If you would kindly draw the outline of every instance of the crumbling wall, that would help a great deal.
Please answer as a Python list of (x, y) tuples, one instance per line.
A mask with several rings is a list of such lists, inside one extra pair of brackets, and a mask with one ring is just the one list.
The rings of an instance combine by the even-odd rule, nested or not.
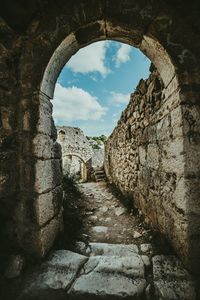
[(94, 168), (102, 166), (104, 161), (104, 149), (102, 148), (98, 149), (94, 149), (80, 128), (67, 126), (57, 126), (58, 137), (58, 141), (62, 148), (63, 171), (64, 173), (68, 173), (70, 169), (72, 162), (70, 156), (76, 156), (81, 159), (86, 166), (88, 170), (87, 171), (88, 176), (90, 177), (91, 168)]
[[(92, 152), (93, 154), (92, 148), (89, 143), (83, 132), (80, 128), (67, 126), (57, 126), (58, 138), (58, 142), (61, 146), (62, 148), (62, 157), (64, 158), (65, 156), (72, 155), (76, 155), (82, 159), (85, 163), (92, 157)], [(64, 171), (65, 173), (65, 168)]]
[[(151, 131), (156, 127), (157, 136), (163, 130), (166, 139), (160, 161), (154, 163), (159, 165), (158, 169), (148, 166), (146, 161), (152, 161), (160, 147), (154, 141), (146, 147), (141, 143), (140, 158), (144, 152), (144, 166), (139, 162), (142, 171), (134, 170), (136, 183), (142, 184), (146, 180), (149, 193), (147, 197), (137, 190), (138, 184), (134, 184), (132, 188), (135, 192), (134, 196), (140, 206), (149, 209), (149, 218), (155, 221), (154, 225), (167, 235), (173, 242), (186, 265), (199, 273), (200, 259), (199, 253), (200, 245), (200, 205), (199, 201), (200, 181), (200, 111), (199, 107), (200, 75), (199, 60), (200, 56), (199, 21), (198, 13), (199, 5), (196, 1), (166, 1), (162, 0), (144, 1), (137, 0), (131, 1), (118, 0), (100, 1), (64, 1), (59, 7), (55, 1), (40, 1), (40, 5), (29, 5), (25, 10), (19, 0), (13, 6), (6, 2), (1, 8), (1, 14), (5, 21), (0, 20), (1, 56), (0, 60), (1, 126), (0, 130), (1, 140), (0, 188), (1, 212), (1, 237), (3, 246), (8, 240), (24, 249), (25, 253), (30, 254), (37, 252), (43, 255), (50, 249), (62, 220), (57, 198), (49, 202), (49, 195), (55, 187), (60, 186), (61, 180), (60, 156), (51, 155), (52, 145), (57, 148), (51, 114), (51, 102), (57, 78), (62, 68), (75, 52), (94, 41), (110, 39), (117, 40), (137, 47), (149, 57), (159, 72), (164, 83), (162, 106), (148, 119), (145, 112), (146, 124), (140, 126), (146, 130), (137, 130), (140, 135), (152, 137)], [(162, 183), (163, 193), (160, 188), (156, 197), (157, 202), (152, 206), (151, 193), (156, 194), (156, 179), (151, 176), (157, 170), (164, 170), (158, 177), (158, 188)], [(38, 210), (46, 219), (42, 225), (37, 223)], [(123, 160), (126, 165), (129, 161), (128, 143), (127, 139), (125, 156)], [(51, 202), (53, 214), (46, 213)], [(185, 160), (184, 171), (182, 174), (182, 156)], [(7, 230), (14, 233), (13, 237), (8, 236)], [(123, 124), (126, 135), (126, 122), (120, 120)], [(124, 174), (125, 164), (119, 173)], [(132, 177), (133, 169), (126, 178)], [(39, 207), (35, 205), (40, 197)], [(180, 138), (180, 134), (183, 139), (183, 146)], [(170, 137), (172, 131), (174, 139)]]
[(104, 163), (104, 148), (101, 148), (97, 149), (93, 149), (92, 162), (92, 166), (93, 168), (102, 167)]
[(89, 179), (91, 172), (91, 166), (92, 168), (91, 162), (93, 150), (83, 132), (80, 128), (67, 126), (57, 126), (58, 137), (58, 141), (61, 146), (62, 150), (62, 157), (63, 173), (66, 174), (76, 175), (80, 172), (80, 180), (85, 181)]
[[(131, 96), (130, 102), (127, 107), (123, 112), (117, 126), (109, 138), (106, 144), (105, 159), (105, 168), (106, 174), (110, 182), (114, 183), (123, 193), (131, 195), (135, 206), (142, 212), (145, 217), (145, 221), (166, 235), (172, 243), (177, 252), (183, 256), (186, 256), (188, 239), (187, 232), (188, 225), (186, 216), (185, 193), (186, 193), (184, 176), (185, 168), (185, 159), (183, 131), (182, 109), (174, 95), (166, 97), (165, 88), (158, 73), (155, 69), (147, 80), (141, 80), (135, 91)], [(175, 100), (172, 105), (171, 99)]]

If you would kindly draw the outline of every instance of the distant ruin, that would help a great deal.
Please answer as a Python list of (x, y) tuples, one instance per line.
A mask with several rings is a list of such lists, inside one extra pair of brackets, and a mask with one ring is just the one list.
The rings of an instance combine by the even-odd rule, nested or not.
[(92, 173), (93, 170), (98, 167), (102, 167), (104, 162), (104, 148), (94, 149), (89, 141), (86, 137), (81, 129), (76, 127), (64, 126), (57, 126), (58, 138), (57, 140), (61, 146), (62, 150), (62, 155), (63, 173), (73, 175), (80, 181), (84, 182), (91, 179)]

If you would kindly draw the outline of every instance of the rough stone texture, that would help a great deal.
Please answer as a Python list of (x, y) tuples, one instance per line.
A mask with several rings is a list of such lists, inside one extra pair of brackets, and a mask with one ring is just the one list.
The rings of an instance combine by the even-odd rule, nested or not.
[(187, 300), (195, 300), (195, 296), (194, 283), (191, 277), (183, 267), (179, 260), (174, 256), (163, 256), (165, 255), (154, 256), (152, 260), (153, 268), (153, 272), (151, 272), (151, 263), (148, 256), (141, 256), (134, 252), (134, 245), (118, 245), (91, 243), (87, 246), (80, 242), (76, 245), (78, 251), (88, 248), (93, 248), (89, 257), (66, 250), (58, 250), (52, 253), (49, 258), (40, 265), (34, 267), (26, 273), (21, 279), (21, 284), (17, 293), (14, 298), (18, 300), (55, 300), (74, 299), (78, 300), (89, 299), (137, 299), (176, 300), (180, 299)]
[[(33, 142), (39, 143), (35, 138), (38, 134), (48, 136), (47, 141), (44, 137), (44, 145), (52, 145), (56, 139), (55, 129), (51, 116), (51, 107), (49, 99), (53, 98), (53, 92), (58, 75), (69, 58), (79, 49), (92, 42), (102, 39), (113, 39), (137, 46), (152, 60), (159, 72), (165, 85), (165, 103), (155, 116), (164, 122), (164, 129), (171, 116), (170, 130), (164, 131), (165, 138), (171, 135), (175, 137), (173, 148), (165, 143), (162, 155), (162, 161), (165, 168), (162, 174), (157, 177), (157, 169), (153, 170), (149, 166), (143, 167), (138, 177), (141, 189), (145, 192), (145, 184), (156, 187), (149, 189), (148, 199), (140, 195), (139, 201), (147, 210), (143, 213), (156, 223), (159, 230), (165, 233), (173, 242), (178, 252), (183, 255), (183, 260), (194, 270), (199, 271), (200, 260), (198, 251), (200, 245), (199, 230), (199, 189), (199, 121), (200, 117), (199, 104), (200, 65), (199, 12), (199, 1), (157, 0), (148, 1), (100, 0), (62, 1), (58, 6), (54, 1), (34, 0), (26, 8), (23, 1), (16, 0), (13, 6), (10, 1), (5, 2), (1, 8), (0, 31), (0, 73), (1, 85), (0, 89), (1, 107), (0, 119), (1, 163), (0, 167), (1, 195), (0, 221), (2, 245), (8, 248), (12, 245), (23, 248), (28, 253), (32, 253), (31, 240), (28, 246), (26, 241), (29, 234), (29, 228), (37, 232), (38, 228), (32, 219), (33, 204), (36, 198), (35, 189), (35, 165), (37, 161), (37, 151), (40, 158), (41, 153), (40, 149), (45, 148), (44, 157), (51, 155), (50, 147), (37, 147)], [(153, 155), (158, 152), (156, 143), (150, 143), (145, 151), (152, 164), (156, 166), (161, 163)], [(181, 156), (184, 156), (184, 176), (181, 175), (182, 167)], [(155, 196), (158, 188), (160, 193), (160, 185), (164, 188), (159, 197)], [(140, 149), (140, 159), (145, 159), (144, 149)], [(133, 168), (134, 173), (137, 173), (137, 161)], [(156, 208), (152, 211), (150, 207), (153, 201)], [(176, 181), (176, 198), (174, 188), (173, 181)], [(163, 209), (159, 210), (161, 199), (163, 203)], [(181, 187), (185, 187), (185, 192), (181, 197), (182, 191)], [(176, 152), (177, 147), (181, 151), (178, 156)], [(50, 172), (56, 172), (57, 168), (52, 168)], [(153, 135), (146, 131), (146, 135)], [(171, 158), (171, 165), (167, 162)], [(171, 169), (174, 163), (175, 170)], [(173, 222), (178, 219), (178, 224)], [(149, 175), (149, 169), (153, 172)], [(148, 200), (148, 204), (142, 204)], [(174, 197), (172, 202), (172, 193)]]
[(103, 166), (104, 158), (104, 148), (99, 148), (101, 149), (93, 149), (92, 162), (92, 167), (94, 168), (101, 167)]
[[(123, 193), (131, 196), (135, 206), (139, 208), (145, 217), (145, 221), (166, 235), (166, 236), (172, 243), (177, 252), (188, 266), (189, 259), (194, 259), (193, 254), (188, 251), (188, 246), (190, 239), (188, 232), (188, 201), (190, 201), (187, 194), (186, 181), (186, 161), (188, 161), (186, 154), (184, 144), (182, 109), (179, 98), (176, 99), (176, 91), (171, 90), (171, 94), (166, 97), (166, 93), (169, 88), (165, 88), (159, 75), (155, 69), (146, 81), (141, 80), (135, 92), (131, 96), (130, 102), (127, 107), (123, 112), (117, 126), (109, 138), (106, 144), (105, 161), (105, 168), (106, 174), (110, 182), (115, 184)], [(196, 254), (196, 262), (199, 258)], [(192, 231), (197, 232), (193, 227)], [(171, 101), (173, 98), (173, 106)]]
[(63, 195), (63, 191), (61, 186), (59, 186), (49, 192), (43, 194), (39, 194), (34, 203), (34, 206), (35, 218), (38, 224), (41, 226), (43, 225), (51, 219), (56, 215), (58, 214), (62, 206)]
[[(59, 127), (57, 125), (58, 138), (58, 142), (61, 144), (62, 148), (62, 156), (64, 159), (66, 155), (70, 155), (71, 154), (79, 156), (85, 163), (92, 157), (92, 152), (93, 152), (88, 140), (85, 136), (82, 130), (79, 128), (67, 126), (63, 126)], [(65, 166), (64, 169), (65, 171)]]
[(48, 261), (44, 262), (38, 269), (32, 270), (27, 274), (24, 280), (24, 286), (20, 295), (17, 299), (41, 299), (38, 297), (43, 296), (43, 298), (46, 292), (49, 297), (54, 290), (68, 290), (72, 284), (81, 266), (87, 261), (87, 257), (77, 254), (67, 250), (58, 250), (52, 254)]
[(64, 126), (57, 126), (58, 137), (58, 141), (62, 148), (63, 172), (68, 174), (75, 175), (80, 172), (80, 178), (83, 182), (90, 178), (92, 168), (99, 166), (103, 166), (104, 156), (104, 149), (93, 149), (91, 145), (81, 129), (76, 127)]
[(194, 283), (191, 277), (185, 269), (183, 269), (182, 265), (176, 257), (172, 256), (159, 255), (152, 258), (153, 266), (153, 276), (155, 292), (157, 299), (168, 300), (179, 300), (177, 299), (189, 300), (196, 299), (196, 296)]
[(143, 292), (146, 286), (146, 282), (144, 278), (144, 265), (142, 259), (136, 254), (130, 257), (110, 256), (109, 257), (103, 256), (99, 256), (91, 257), (84, 267), (84, 271), (80, 275), (80, 276), (76, 281), (70, 293), (77, 296), (84, 295), (86, 300), (88, 296), (96, 298), (100, 297), (126, 297), (130, 296), (134, 299), (138, 299)]
[(130, 256), (138, 253), (138, 249), (137, 245), (132, 245), (118, 244), (98, 243), (90, 243), (86, 245), (85, 243), (81, 242), (77, 242), (74, 249), (75, 249), (75, 251), (81, 254), (88, 256), (88, 255), (93, 256), (98, 256), (102, 255), (107, 256)]

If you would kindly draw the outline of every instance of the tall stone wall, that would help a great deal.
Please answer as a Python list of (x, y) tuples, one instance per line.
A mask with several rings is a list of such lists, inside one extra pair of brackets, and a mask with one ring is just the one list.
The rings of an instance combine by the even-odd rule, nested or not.
[[(130, 102), (125, 110), (122, 114), (117, 126), (109, 138), (106, 144), (105, 159), (105, 168), (106, 174), (110, 182), (114, 183), (123, 193), (131, 195), (135, 206), (139, 208), (145, 217), (145, 221), (149, 223), (155, 228), (165, 234), (172, 243), (177, 252), (186, 261), (188, 258), (188, 223), (186, 214), (185, 185), (184, 172), (185, 174), (185, 158), (183, 132), (182, 109), (178, 101), (175, 96), (167, 96), (162, 81), (155, 69), (146, 81), (141, 80), (136, 90), (131, 96)], [(172, 98), (174, 102), (172, 106)]]
[[(8, 240), (13, 244), (22, 247), (27, 254), (38, 253), (44, 255), (50, 248), (57, 233), (61, 219), (58, 196), (56, 201), (49, 201), (49, 195), (61, 182), (61, 174), (60, 157), (52, 154), (52, 146), (57, 148), (52, 120), (50, 99), (52, 99), (56, 81), (61, 70), (68, 60), (81, 48), (95, 41), (109, 39), (117, 40), (137, 47), (149, 57), (159, 71), (165, 86), (162, 93), (165, 97), (160, 108), (149, 119), (151, 125), (145, 125), (147, 134), (156, 124), (169, 122), (170, 131), (164, 130), (166, 137), (172, 133), (175, 139), (170, 142), (167, 150), (172, 162), (171, 166), (164, 163), (167, 159), (162, 152), (163, 172), (161, 178), (166, 174), (164, 190), (170, 185), (171, 172), (177, 174), (175, 191), (163, 192), (164, 198), (161, 204), (161, 197), (153, 198), (158, 200), (155, 207), (164, 207), (162, 213), (166, 215), (158, 221), (155, 225), (165, 232), (172, 231), (167, 236), (181, 236), (175, 243), (184, 261), (192, 258), (192, 267), (199, 272), (200, 260), (199, 254), (200, 242), (200, 205), (199, 201), (200, 181), (200, 124), (199, 96), (200, 86), (200, 51), (198, 1), (160, 0), (136, 0), (132, 1), (118, 0), (64, 1), (58, 6), (55, 1), (41, 0), (38, 6), (34, 1), (24, 9), (22, 1), (16, 0), (13, 6), (6, 0), (1, 7), (0, 30), (0, 102), (1, 108), (0, 131), (0, 152), (1, 157), (0, 172), (0, 206), (1, 246), (6, 244)], [(183, 154), (178, 155), (174, 149), (182, 130), (183, 141)], [(184, 173), (181, 178), (182, 162), (179, 170), (178, 158), (185, 157)], [(172, 207), (173, 200), (181, 198), (182, 191), (181, 184), (185, 192), (182, 201)], [(46, 218), (42, 225), (37, 222), (38, 211)], [(156, 150), (156, 144), (152, 140), (152, 144), (143, 151), (150, 157), (149, 149), (154, 145)], [(144, 195), (139, 191), (137, 201), (143, 201)], [(49, 203), (54, 213), (46, 214)], [(175, 219), (182, 220), (182, 232)], [(157, 220), (160, 215), (154, 218), (149, 205), (151, 220)], [(182, 126), (174, 125), (179, 119)], [(129, 153), (125, 152), (127, 163)], [(151, 193), (157, 193), (151, 187)], [(124, 175), (124, 168), (119, 171)], [(175, 192), (180, 196), (175, 199)], [(170, 170), (174, 163), (174, 171)], [(187, 234), (189, 239), (186, 246)], [(162, 131), (162, 127), (155, 130)], [(39, 206), (34, 206), (39, 201)], [(148, 170), (154, 170), (148, 166)]]
[[(56, 140), (57, 136), (56, 128), (52, 117), (52, 105), (49, 98), (45, 95), (41, 93), (36, 93), (23, 96), (19, 106), (19, 116), (20, 124), (19, 131), (21, 146), (19, 150), (20, 158), (20, 199), (15, 211), (15, 218), (18, 222), (16, 227), (19, 242), (21, 247), (29, 250), (33, 254), (39, 256), (45, 255), (52, 245), (54, 240), (62, 226), (62, 202), (63, 198), (62, 183), (61, 148)], [(35, 119), (35, 124), (33, 125), (31, 118)]]

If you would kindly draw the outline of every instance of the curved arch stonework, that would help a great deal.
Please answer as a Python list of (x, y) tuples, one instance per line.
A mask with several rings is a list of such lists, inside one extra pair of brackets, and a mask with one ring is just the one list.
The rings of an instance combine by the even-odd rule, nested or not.
[[(68, 126), (57, 126), (58, 137), (57, 140), (60, 144), (62, 148), (62, 156), (65, 156), (70, 154), (73, 155), (79, 156), (84, 163), (85, 163), (90, 159), (92, 158), (93, 152), (88, 140), (81, 129), (79, 128)], [(62, 132), (65, 132), (65, 135), (62, 134)]]
[[(6, 203), (5, 213), (2, 217), (2, 226), (9, 234), (10, 241), (22, 248), (27, 252), (42, 256), (49, 250), (60, 228), (62, 211), (61, 205), (62, 193), (61, 182), (62, 178), (61, 159), (61, 152), (56, 140), (56, 131), (52, 117), (52, 106), (51, 102), (57, 77), (67, 60), (81, 48), (95, 41), (108, 39), (121, 41), (139, 48), (150, 58), (159, 72), (164, 84), (162, 94), (164, 101), (160, 109), (161, 119), (169, 113), (179, 120), (179, 126), (175, 126), (177, 137), (180, 141), (182, 150), (179, 154), (181, 161), (178, 170), (181, 180), (177, 193), (181, 192), (184, 205), (180, 208), (178, 217), (184, 229), (181, 234), (174, 217), (175, 207), (166, 212), (166, 217), (161, 225), (156, 216), (153, 225), (168, 237), (185, 264), (194, 271), (198, 272), (200, 263), (199, 253), (200, 241), (199, 229), (200, 225), (200, 176), (200, 111), (198, 102), (200, 86), (200, 41), (198, 31), (193, 30), (193, 26), (190, 19), (185, 22), (184, 11), (173, 8), (168, 1), (126, 1), (120, 0), (92, 1), (67, 2), (56, 9), (52, 3), (32, 18), (25, 24), (26, 28), (19, 32), (12, 26), (3, 21), (0, 29), (8, 34), (10, 39), (1, 41), (3, 71), (2, 76), (2, 90), (3, 100), (1, 106), (1, 133), (4, 143), (2, 155), (7, 157), (10, 162), (2, 163), (1, 179), (2, 183), (1, 187), (3, 203)], [(168, 232), (167, 225), (168, 220), (174, 220), (173, 239)], [(7, 212), (12, 210), (12, 217), (8, 217)], [(195, 11), (191, 14), (195, 20)], [(15, 165), (16, 171), (12, 172)], [(173, 148), (173, 142), (169, 145)], [(168, 198), (170, 204), (172, 198)]]
[(81, 176), (81, 180), (84, 182), (87, 181), (92, 165), (91, 166), (92, 162), (93, 151), (90, 145), (88, 140), (85, 136), (82, 130), (79, 128), (67, 126), (63, 126), (61, 127), (57, 126), (58, 137), (58, 141), (61, 146), (62, 150), (62, 158), (63, 172), (64, 174), (69, 173), (70, 167), (70, 163), (71, 162), (67, 161), (67, 157), (72, 156), (76, 156), (84, 163), (80, 165)]

